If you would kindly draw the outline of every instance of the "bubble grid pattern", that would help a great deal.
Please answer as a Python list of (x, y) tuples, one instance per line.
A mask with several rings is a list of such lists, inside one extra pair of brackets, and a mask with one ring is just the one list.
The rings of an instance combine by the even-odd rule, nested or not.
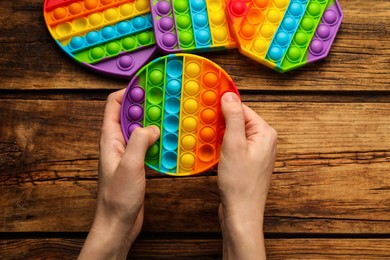
[(218, 162), (225, 125), (220, 108), (220, 98), (224, 93), (229, 91), (238, 94), (238, 90), (228, 75), (216, 64), (204, 58), (190, 54), (171, 54), (155, 60), (142, 68), (131, 81), (126, 91), (121, 110), (121, 125), (124, 138), (128, 140), (133, 131), (138, 127), (157, 125), (160, 129), (160, 139), (148, 149), (145, 160), (146, 164), (153, 169), (169, 175), (182, 176), (196, 174), (210, 169)]
[(155, 53), (156, 49), (149, 4), (148, 0), (88, 0), (78, 1), (70, 0), (66, 1), (52, 0), (46, 0), (44, 7), (44, 15), (47, 26), (51, 34), (58, 44), (67, 54), (80, 63), (98, 72), (109, 75), (120, 77), (130, 78), (137, 70), (150, 60)]
[(154, 29), (159, 50), (164, 53), (173, 53), (182, 51), (186, 52), (193, 51), (205, 51), (213, 49), (223, 49), (236, 47), (236, 43), (232, 36), (229, 24), (227, 20), (226, 4), (225, 0), (150, 0), (152, 17), (153, 15)]
[(133, 19), (121, 21), (121, 22), (116, 24), (116, 26), (111, 25), (95, 31), (89, 32), (85, 35), (72, 37), (69, 41), (69, 44), (64, 47), (65, 51), (71, 54), (92, 47), (106, 43), (110, 41), (119, 39), (129, 35), (136, 34), (143, 31), (152, 29), (152, 25), (151, 14), (137, 16)]
[(300, 67), (306, 64), (325, 58), (329, 52), (343, 18), (343, 14), (339, 5), (338, 0), (229, 0), (227, 5), (228, 9), (229, 17), (233, 30), (237, 39), (240, 52), (249, 57), (279, 72), (286, 72)]

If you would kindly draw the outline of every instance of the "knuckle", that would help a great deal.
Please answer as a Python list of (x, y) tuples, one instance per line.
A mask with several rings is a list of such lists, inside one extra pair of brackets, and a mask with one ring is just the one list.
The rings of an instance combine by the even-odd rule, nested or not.
[(139, 139), (143, 140), (143, 139), (148, 137), (148, 132), (146, 131), (147, 130), (141, 127), (139, 127), (135, 129), (132, 134), (133, 138)]
[(107, 97), (107, 98), (106, 102), (109, 103), (113, 102), (115, 99), (116, 92), (112, 92), (114, 93), (110, 93)]
[(119, 162), (118, 167), (119, 169), (123, 169), (124, 172), (137, 172), (142, 170), (144, 166), (144, 162), (143, 161), (135, 160), (136, 159), (132, 156), (131, 156), (126, 160), (122, 160)]
[(229, 107), (228, 111), (228, 115), (232, 116), (233, 117), (242, 117), (244, 116), (244, 112), (241, 106), (233, 106)]
[(222, 145), (222, 149), (225, 153), (230, 154), (240, 154), (247, 149), (247, 143), (243, 140), (235, 138), (226, 138), (225, 140), (224, 138)]
[(113, 92), (108, 95), (106, 101), (108, 103), (118, 102), (122, 94), (121, 95), (122, 90), (118, 90), (118, 91)]
[(235, 151), (241, 154), (242, 152), (247, 150), (247, 143), (242, 141), (237, 141), (235, 144), (235, 146), (234, 151)]
[(270, 125), (268, 131), (271, 138), (275, 140), (277, 140), (277, 131), (272, 127)]
[(275, 144), (276, 144), (277, 140), (277, 131), (272, 127), (268, 124), (265, 124), (262, 131), (263, 131), (263, 134), (267, 139), (270, 143)]

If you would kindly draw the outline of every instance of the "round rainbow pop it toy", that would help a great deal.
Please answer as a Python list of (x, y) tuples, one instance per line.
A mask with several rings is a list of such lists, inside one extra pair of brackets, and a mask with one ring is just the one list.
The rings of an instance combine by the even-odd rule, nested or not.
[(119, 77), (130, 78), (135, 72), (152, 58), (156, 51), (151, 14), (148, 0), (45, 0), (44, 7), (44, 17), (48, 28), (52, 36), (63, 50), (74, 59), (86, 66), (98, 72), (105, 74)]
[(343, 14), (337, 0), (229, 0), (227, 5), (229, 14), (229, 19), (233, 26), (233, 30), (239, 44), (239, 49), (241, 53), (280, 72), (288, 71), (324, 58), (328, 55), (342, 20)]
[(132, 132), (138, 127), (157, 125), (160, 129), (161, 135), (159, 140), (148, 149), (145, 161), (149, 167), (166, 174), (178, 176), (191, 175), (206, 171), (211, 168), (218, 162), (225, 125), (220, 108), (220, 97), (226, 92), (233, 92), (238, 94), (238, 90), (231, 79), (225, 71), (217, 65), (209, 60), (195, 55), (187, 54), (173, 54), (156, 59), (142, 68), (132, 79), (126, 91), (121, 108), (121, 126), (125, 139), (128, 140)]

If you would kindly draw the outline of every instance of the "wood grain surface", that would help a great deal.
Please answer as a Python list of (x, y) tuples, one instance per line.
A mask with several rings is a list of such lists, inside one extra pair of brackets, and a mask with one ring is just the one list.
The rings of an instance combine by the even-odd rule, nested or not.
[[(344, 20), (328, 57), (324, 60), (314, 64), (306, 66), (299, 70), (284, 74), (278, 73), (240, 54), (235, 50), (204, 55), (221, 65), (233, 78), (240, 90), (275, 90), (290, 91), (294, 90), (325, 91), (382, 91), (390, 89), (388, 82), (390, 75), (388, 68), (390, 60), (390, 50), (389, 46), (390, 36), (390, 9), (388, 0), (377, 0), (373, 5), (371, 1), (357, 0), (341, 0), (340, 4), (344, 13)], [(5, 0), (0, 2), (0, 9), (2, 13), (0, 20), (1, 35), (0, 40), (3, 51), (0, 60), (4, 65), (1, 69), (0, 89), (116, 89), (125, 87), (127, 82), (123, 80), (115, 80), (95, 74), (81, 67), (62, 52), (51, 37), (46, 27), (43, 17), (43, 1), (29, 1), (25, 0), (15, 1)]]
[[(239, 54), (236, 50), (215, 53), (201, 54), (220, 64), (233, 78), (241, 92), (243, 101), (257, 112), (277, 130), (279, 151), (266, 207), (265, 230), (267, 254), (269, 259), (390, 259), (390, 2), (386, 0), (371, 1), (355, 0), (340, 0), (344, 19), (329, 56), (324, 60), (289, 73), (279, 74)], [(112, 91), (126, 87), (129, 81), (101, 76), (81, 67), (62, 52), (51, 37), (43, 20), (43, 1), (5, 0), (0, 2), (0, 50), (0, 152), (0, 259), (74, 259), (79, 252), (93, 218), (97, 188), (98, 141), (106, 96)], [(143, 232), (128, 256), (135, 259), (165, 258), (174, 259), (219, 259), (221, 255), (221, 235), (217, 217), (218, 197), (215, 170), (196, 176), (185, 178), (167, 177), (148, 169)]]
[[(266, 246), (268, 250), (267, 259), (378, 259), (386, 257), (390, 254), (390, 239), (301, 239), (266, 239)], [(130, 252), (129, 258), (135, 259), (222, 259), (220, 254), (222, 244), (220, 239), (187, 239), (139, 239)], [(40, 259), (44, 258), (57, 259), (75, 259), (83, 243), (83, 239), (55, 238), (49, 238), (45, 239), (12, 239), (5, 241), (0, 241), (0, 255), (7, 254), (14, 259)]]

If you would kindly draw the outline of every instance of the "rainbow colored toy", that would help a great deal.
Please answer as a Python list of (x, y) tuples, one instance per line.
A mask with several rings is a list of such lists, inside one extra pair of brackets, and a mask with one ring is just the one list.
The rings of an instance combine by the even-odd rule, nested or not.
[(129, 84), (122, 103), (121, 114), (121, 127), (125, 138), (127, 141), (135, 128), (144, 126), (155, 125), (160, 128), (161, 135), (159, 140), (148, 149), (145, 161), (149, 167), (166, 174), (180, 176), (196, 174), (208, 170), (218, 162), (225, 125), (220, 109), (220, 98), (222, 94), (229, 91), (238, 94), (237, 88), (224, 70), (209, 60), (192, 54), (172, 54), (157, 59), (142, 68), (134, 77)]
[(99, 72), (115, 76), (130, 78), (141, 67), (152, 58), (156, 50), (149, 4), (148, 0), (46, 0), (44, 6), (44, 17), (48, 28), (51, 34), (61, 48), (73, 58), (84, 65)]
[(231, 35), (227, 16), (225, 0), (150, 0), (151, 9), (154, 25), (154, 31), (157, 39), (156, 43), (160, 51), (164, 53), (168, 53), (197, 51), (215, 49), (223, 49), (236, 47), (235, 41)]
[(343, 14), (337, 0), (229, 0), (227, 5), (229, 14), (230, 21), (239, 44), (239, 49), (241, 53), (263, 64), (280, 72), (285, 72), (302, 66), (309, 63), (325, 58), (328, 54), (336, 35), (342, 20)]

